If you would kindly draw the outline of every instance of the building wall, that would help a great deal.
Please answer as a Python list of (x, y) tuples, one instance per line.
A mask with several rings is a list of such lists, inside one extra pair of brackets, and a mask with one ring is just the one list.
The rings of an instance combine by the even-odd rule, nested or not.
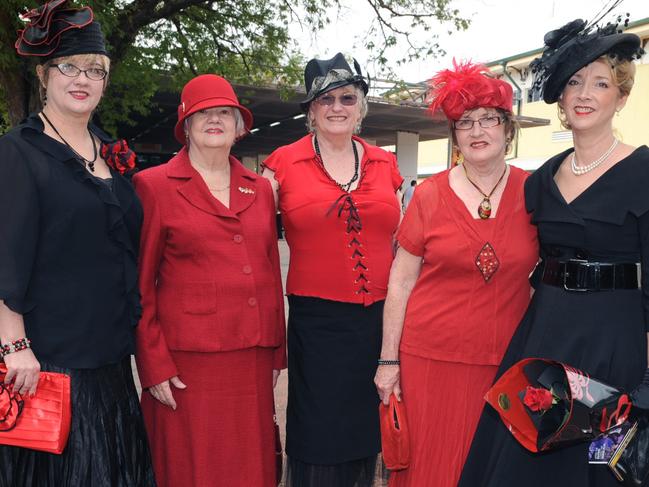
[[(550, 119), (550, 125), (546, 126), (523, 129), (520, 134), (518, 157), (524, 159), (545, 159), (572, 146), (572, 141), (571, 137), (561, 140), (553, 140), (553, 132), (557, 136), (559, 132), (566, 132), (559, 122), (556, 104), (549, 105), (541, 101), (523, 104), (522, 115)], [(628, 99), (625, 108), (613, 119), (613, 126), (619, 139), (628, 144), (637, 146), (649, 143), (649, 74), (649, 64), (638, 64), (634, 87)]]

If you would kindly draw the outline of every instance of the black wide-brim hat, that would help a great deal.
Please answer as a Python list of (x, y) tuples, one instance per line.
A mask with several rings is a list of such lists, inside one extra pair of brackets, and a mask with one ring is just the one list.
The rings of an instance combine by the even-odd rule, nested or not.
[(322, 94), (331, 90), (352, 84), (357, 84), (367, 95), (369, 87), (367, 83), (362, 75), (359, 63), (354, 58), (354, 73), (342, 53), (337, 53), (333, 58), (324, 60), (316, 59), (312, 59), (306, 64), (304, 76), (307, 95), (300, 105), (304, 112), (308, 111), (310, 103), (316, 98)]
[(558, 29), (549, 32), (544, 36), (545, 49), (541, 57), (534, 60), (530, 65), (535, 75), (534, 86), (542, 90), (544, 101), (549, 104), (554, 103), (559, 99), (564, 88), (569, 80), (576, 72), (604, 55), (630, 61), (643, 54), (640, 38), (636, 34), (621, 33), (617, 28), (617, 24), (608, 24), (603, 28), (592, 29), (584, 20), (577, 19)]

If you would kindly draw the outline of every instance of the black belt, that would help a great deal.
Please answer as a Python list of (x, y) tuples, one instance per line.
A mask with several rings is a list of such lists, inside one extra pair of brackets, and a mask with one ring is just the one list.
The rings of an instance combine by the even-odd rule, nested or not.
[(570, 260), (564, 261), (550, 258), (544, 259), (541, 265), (543, 270), (541, 281), (546, 284), (563, 288), (568, 291), (602, 291), (618, 289), (637, 289), (641, 287), (640, 272), (640, 263), (615, 263), (593, 262), (582, 260)]

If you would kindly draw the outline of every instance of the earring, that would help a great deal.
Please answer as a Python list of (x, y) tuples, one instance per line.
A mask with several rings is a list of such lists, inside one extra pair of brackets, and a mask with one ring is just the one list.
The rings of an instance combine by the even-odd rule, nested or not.
[(42, 103), (44, 107), (47, 103), (47, 91), (48, 90), (44, 89), (42, 99)]

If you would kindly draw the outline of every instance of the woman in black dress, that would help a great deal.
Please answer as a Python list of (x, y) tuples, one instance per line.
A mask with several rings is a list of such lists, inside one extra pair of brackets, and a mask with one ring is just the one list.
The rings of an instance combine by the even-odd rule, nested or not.
[[(605, 382), (634, 392), (632, 398), (642, 400), (648, 386), (641, 385), (647, 364), (647, 327), (649, 319), (649, 149), (645, 146), (635, 148), (618, 141), (611, 126), (615, 114), (623, 108), (633, 85), (635, 70), (633, 58), (641, 54), (640, 39), (634, 35), (617, 33), (615, 24), (595, 30), (578, 20), (545, 35), (546, 50), (534, 66), (546, 103), (558, 102), (559, 114), (564, 126), (572, 131), (575, 147), (552, 158), (527, 180), (525, 188), (527, 208), (538, 228), (542, 259), (534, 275), (536, 293), (508, 348), (498, 375), (522, 358), (539, 357), (557, 360), (578, 368)], [(619, 485), (606, 465), (588, 465), (588, 443), (537, 454), (525, 450), (506, 429), (495, 410), (487, 405), (482, 416), (459, 485), (463, 487), (546, 487), (615, 486)]]
[(136, 265), (142, 208), (129, 181), (120, 173), (132, 168), (135, 155), (122, 143), (111, 143), (108, 137), (88, 122), (105, 89), (109, 67), (103, 36), (90, 8), (65, 10), (63, 2), (51, 2), (30, 13), (30, 22), (15, 45), (20, 55), (39, 56), (38, 74), (45, 108), (0, 138), (0, 339), (7, 371), (6, 381), (22, 394), (37, 393), (39, 370), (65, 373), (71, 377), (72, 422), (67, 445), (61, 455), (0, 445), (0, 487), (114, 487), (155, 486), (150, 456), (129, 359), (134, 350), (134, 330), (140, 315)]

